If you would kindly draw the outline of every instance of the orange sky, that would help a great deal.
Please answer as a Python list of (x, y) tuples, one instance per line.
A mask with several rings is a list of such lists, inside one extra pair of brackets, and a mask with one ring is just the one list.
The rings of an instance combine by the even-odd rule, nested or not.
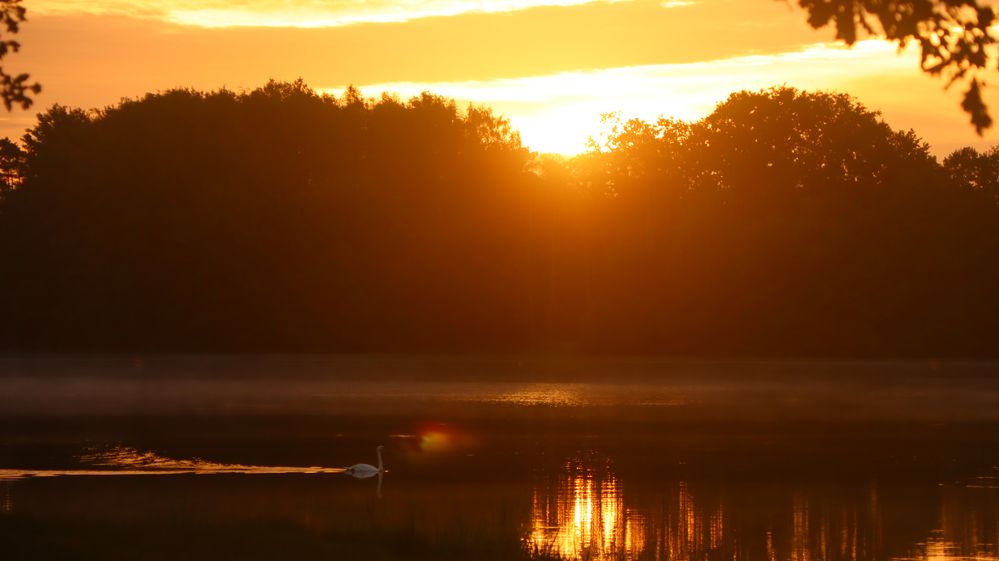
[[(776, 0), (603, 1), (599, 0), (245, 0), (25, 0), (29, 19), (19, 36), (23, 52), (4, 60), (8, 70), (29, 71), (45, 86), (35, 109), (43, 109), (55, 103), (94, 108), (148, 92), (177, 87), (242, 89), (260, 86), (269, 79), (293, 80), (300, 77), (319, 90), (335, 92), (352, 83), (373, 95), (387, 89), (407, 95), (429, 90), (462, 100), (486, 103), (509, 117), (522, 132), (525, 143), (536, 150), (572, 153), (583, 149), (588, 135), (598, 132), (599, 113), (619, 111), (625, 116), (698, 118), (733, 91), (781, 85), (848, 91), (872, 108), (881, 110), (893, 127), (913, 128), (942, 154), (962, 145), (991, 146), (996, 133), (978, 139), (958, 107), (959, 91), (943, 92), (943, 83), (920, 74), (914, 53), (898, 54), (892, 45), (870, 40), (850, 50), (832, 44), (833, 30), (810, 30), (802, 11)], [(0, 117), (0, 134), (19, 136), (34, 120), (34, 112), (19, 111)], [(999, 114), (999, 96), (991, 89), (986, 97)]]

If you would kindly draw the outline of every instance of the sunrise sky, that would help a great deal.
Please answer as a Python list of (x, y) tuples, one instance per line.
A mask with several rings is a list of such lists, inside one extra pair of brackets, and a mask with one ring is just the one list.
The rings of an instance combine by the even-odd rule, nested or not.
[[(17, 111), (0, 117), (0, 135), (19, 136), (34, 122), (34, 113), (55, 103), (90, 108), (111, 104), (122, 98), (177, 87), (246, 89), (260, 86), (269, 79), (292, 80), (300, 77), (316, 89), (336, 93), (353, 83), (372, 96), (388, 90), (406, 96), (428, 90), (466, 102), (484, 103), (512, 120), (529, 148), (545, 152), (576, 153), (584, 150), (588, 135), (598, 133), (601, 112), (651, 118), (661, 114), (687, 119), (701, 118), (732, 91), (782, 85), (848, 91), (871, 108), (881, 110), (894, 128), (914, 128), (941, 155), (963, 145), (988, 146), (997, 141), (995, 132), (979, 139), (958, 107), (960, 86), (944, 93), (942, 81), (920, 74), (915, 52), (898, 54), (894, 45), (870, 39), (849, 50), (832, 42), (832, 29), (811, 30), (797, 5), (774, 0), (372, 0), (25, 0), (29, 20), (21, 30), (22, 52), (3, 61), (8, 70), (30, 72), (45, 88), (32, 112)], [(999, 112), (999, 95), (990, 87), (986, 97), (995, 112)]]

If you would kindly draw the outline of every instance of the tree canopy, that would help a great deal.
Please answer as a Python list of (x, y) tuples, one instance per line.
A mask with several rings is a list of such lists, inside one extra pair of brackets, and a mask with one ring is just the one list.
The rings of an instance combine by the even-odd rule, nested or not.
[(999, 355), (999, 219), (994, 152), (958, 151), (939, 164), (915, 133), (890, 129), (878, 115), (844, 94), (804, 92), (789, 88), (735, 93), (702, 121), (619, 122), (605, 142), (588, 154), (569, 160), (537, 157), (524, 150), (514, 129), (484, 108), (459, 109), (453, 102), (427, 93), (412, 99), (364, 99), (353, 89), (338, 97), (318, 95), (302, 83), (272, 83), (251, 92), (172, 90), (91, 112), (57, 106), (42, 114), (21, 144), (0, 144), (0, 308), (0, 348), (8, 350), (426, 352), (580, 352), (708, 355), (967, 356)]

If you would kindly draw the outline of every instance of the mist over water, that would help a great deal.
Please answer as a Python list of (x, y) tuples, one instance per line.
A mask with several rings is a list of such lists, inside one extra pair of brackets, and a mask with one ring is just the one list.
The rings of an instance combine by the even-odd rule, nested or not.
[[(501, 559), (988, 560), (999, 559), (999, 436), (997, 366), (987, 363), (727, 362), (495, 358), (175, 357), (7, 360), (0, 369), (4, 408), (0, 415), (0, 545), (3, 559), (356, 559)], [(341, 474), (342, 466), (376, 462), (375, 446), (384, 444), (384, 480), (358, 480)]]

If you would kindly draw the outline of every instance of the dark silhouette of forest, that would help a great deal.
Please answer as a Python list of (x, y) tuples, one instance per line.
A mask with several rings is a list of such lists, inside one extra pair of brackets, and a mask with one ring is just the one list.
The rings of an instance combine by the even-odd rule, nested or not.
[(44, 113), (20, 144), (0, 141), (0, 348), (9, 351), (469, 352), (647, 353), (710, 356), (999, 356), (999, 151), (960, 150), (938, 163), (915, 133), (894, 130), (846, 94), (808, 93), (788, 88), (735, 93), (701, 121), (620, 122), (597, 150), (569, 161), (530, 154), (506, 121), (481, 108), (458, 109), (454, 102), (428, 94), (412, 99), (365, 100), (354, 89), (337, 98), (318, 95), (301, 82), (277, 83), (246, 93), (170, 90), (94, 112), (56, 106)]

